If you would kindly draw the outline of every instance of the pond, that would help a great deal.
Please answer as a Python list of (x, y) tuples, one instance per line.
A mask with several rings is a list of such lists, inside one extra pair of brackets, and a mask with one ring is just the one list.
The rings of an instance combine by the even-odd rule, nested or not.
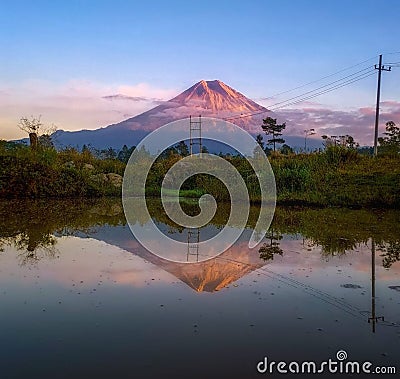
[[(392, 210), (351, 210), (345, 209), (277, 208), (273, 222), (260, 247), (248, 249), (248, 241), (258, 215), (258, 207), (252, 207), (247, 227), (237, 242), (221, 255), (200, 262), (201, 253), (197, 242), (216, 234), (226, 222), (228, 210), (221, 206), (209, 226), (191, 232), (170, 222), (157, 201), (148, 201), (153, 219), (161, 231), (181, 241), (188, 241), (187, 263), (171, 262), (147, 252), (135, 239), (127, 225), (120, 199), (84, 200), (2, 201), (0, 208), (0, 370), (2, 378), (248, 378), (264, 376), (257, 372), (257, 364), (266, 357), (271, 361), (324, 361), (335, 359), (338, 351), (345, 350), (350, 361), (370, 361), (375, 366), (393, 366), (400, 370), (398, 347), (400, 343), (400, 212)], [(197, 205), (188, 202), (182, 207), (195, 214)], [(138, 222), (147, 223), (145, 216), (138, 215)]]

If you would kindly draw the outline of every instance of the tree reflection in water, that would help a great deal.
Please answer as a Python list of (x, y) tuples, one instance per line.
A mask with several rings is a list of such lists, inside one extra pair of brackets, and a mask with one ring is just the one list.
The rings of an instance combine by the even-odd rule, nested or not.
[(8, 200), (1, 202), (0, 209), (0, 251), (6, 246), (13, 246), (18, 252), (18, 260), (21, 265), (35, 264), (43, 258), (49, 259), (56, 258), (59, 253), (56, 248), (57, 236), (71, 235), (79, 231), (89, 233), (91, 228), (101, 225), (117, 225), (125, 223), (122, 207), (119, 199), (85, 200), (57, 200), (48, 199), (44, 200)]
[(269, 231), (267, 233), (265, 237), (265, 238), (269, 240), (269, 242), (268, 243), (264, 243), (259, 249), (260, 258), (264, 260), (265, 261), (273, 260), (275, 254), (276, 255), (277, 254), (281, 256), (283, 255), (283, 250), (278, 246), (280, 245), (278, 241), (282, 239), (282, 235), (279, 234), (271, 227)]
[[(356, 251), (360, 245), (365, 245), (373, 238), (381, 254), (383, 267), (388, 268), (400, 259), (400, 233), (398, 227), (400, 220), (400, 212), (395, 210), (355, 210), (334, 208), (328, 209), (319, 209), (292, 207), (277, 207), (271, 226), (265, 237), (267, 241), (259, 249), (260, 259), (265, 261), (272, 260), (275, 255), (283, 255), (280, 241), (287, 235), (300, 235), (312, 245), (321, 247), (321, 254), (326, 258), (336, 255), (343, 255), (350, 251)], [(57, 256), (56, 237), (81, 233), (89, 235), (98, 227), (103, 225), (116, 226), (127, 225), (120, 199), (106, 198), (105, 199), (69, 200), (2, 200), (0, 207), (0, 249), (6, 245), (14, 245), (21, 254), (20, 258), (21, 264), (33, 263), (43, 258), (52, 258)], [(147, 200), (150, 215), (156, 222), (166, 225), (168, 233), (182, 233), (183, 228), (171, 221), (164, 212), (160, 200)], [(221, 229), (229, 219), (230, 204), (220, 204), (216, 213), (210, 224), (216, 229)], [(252, 231), (257, 221), (259, 210), (257, 206), (251, 206), (247, 228)], [(182, 202), (182, 206), (187, 214), (197, 214), (199, 210), (196, 200)], [(143, 224), (149, 221), (147, 215), (137, 212), (136, 221)]]

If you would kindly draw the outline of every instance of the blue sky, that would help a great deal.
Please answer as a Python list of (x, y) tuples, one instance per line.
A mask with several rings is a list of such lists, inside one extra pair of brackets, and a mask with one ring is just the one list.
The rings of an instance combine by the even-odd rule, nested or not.
[[(7, 93), (7, 106), (0, 107), (0, 121), (4, 126), (0, 132), (0, 138), (7, 138), (14, 134), (12, 127), (14, 118), (27, 112), (46, 111), (46, 107), (33, 105), (43, 87), (43, 96), (60, 98), (60, 102), (50, 105), (61, 112), (63, 96), (67, 96), (68, 88), (90, 97), (97, 93), (125, 89), (131, 94), (164, 98), (181, 91), (201, 79), (219, 79), (248, 96), (262, 103), (259, 99), (313, 80), (383, 53), (400, 52), (400, 0), (371, 1), (367, 0), (341, 1), (294, 0), (270, 1), (160, 1), (146, 2), (124, 1), (34, 1), (2, 0), (0, 6), (0, 45), (2, 50), (0, 64), (0, 92)], [(373, 76), (355, 85), (316, 99), (325, 105), (340, 110), (374, 105), (376, 80)], [(384, 75), (382, 100), (399, 100), (399, 67), (389, 74)], [(94, 128), (96, 120), (83, 117), (84, 122), (68, 121), (64, 115), (59, 120), (65, 129)], [(101, 108), (97, 128), (110, 121)], [(142, 111), (151, 104), (136, 104), (128, 114)], [(386, 61), (400, 61), (400, 54), (383, 55)], [(35, 95), (30, 104), (29, 93), (33, 87)]]

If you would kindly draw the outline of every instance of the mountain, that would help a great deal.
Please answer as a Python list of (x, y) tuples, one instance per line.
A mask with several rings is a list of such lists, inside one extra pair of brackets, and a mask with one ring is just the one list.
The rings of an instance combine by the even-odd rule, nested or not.
[(230, 87), (218, 80), (210, 81), (206, 81), (202, 80), (172, 99), (152, 109), (137, 116), (111, 126), (115, 128), (122, 128), (128, 130), (146, 130), (151, 131), (167, 123), (183, 118), (200, 115), (209, 117), (224, 118), (251, 113), (260, 112), (261, 114), (255, 116), (232, 120), (237, 125), (250, 132), (259, 131), (262, 119), (269, 111), (264, 107), (256, 103)]
[[(159, 127), (173, 121), (191, 116), (197, 116), (221, 118), (237, 117), (229, 120), (255, 136), (261, 132), (262, 119), (268, 116), (278, 118), (279, 122), (285, 121), (266, 108), (258, 104), (219, 80), (206, 81), (202, 80), (175, 97), (143, 113), (115, 124), (94, 130), (68, 131), (59, 130), (52, 135), (53, 140), (58, 148), (69, 147), (74, 147), (81, 149), (84, 144), (89, 145), (95, 148), (103, 149), (111, 147), (118, 150), (125, 144), (129, 146), (135, 146), (149, 133)], [(286, 143), (295, 148), (304, 148), (304, 137), (284, 135)], [(307, 144), (309, 149), (322, 148), (322, 142), (308, 137)], [(205, 144), (212, 153), (220, 153), (220, 145), (213, 146), (211, 142)], [(248, 117), (237, 118), (238, 116), (257, 113)], [(123, 95), (111, 95), (104, 98), (115, 98)], [(228, 150), (223, 152), (232, 152)]]
[(72, 132), (60, 130), (53, 135), (57, 147), (64, 147), (69, 146), (81, 148), (84, 144), (99, 148), (105, 148), (112, 147), (118, 149), (125, 144), (129, 146), (136, 145), (147, 134), (160, 126), (179, 119), (200, 115), (207, 117), (225, 118), (249, 113), (260, 112), (260, 114), (249, 117), (235, 119), (231, 121), (246, 130), (253, 134), (257, 134), (261, 131), (260, 127), (262, 120), (270, 112), (266, 108), (254, 102), (219, 80), (207, 81), (202, 80), (175, 97), (141, 114), (118, 123), (94, 130), (84, 130)]

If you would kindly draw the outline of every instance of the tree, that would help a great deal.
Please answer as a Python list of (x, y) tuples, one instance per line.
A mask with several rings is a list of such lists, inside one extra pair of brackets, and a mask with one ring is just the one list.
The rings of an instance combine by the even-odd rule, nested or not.
[(283, 250), (279, 247), (280, 243), (278, 241), (282, 239), (282, 235), (278, 234), (280, 233), (275, 233), (274, 229), (270, 229), (266, 234), (265, 238), (270, 239), (269, 243), (265, 243), (261, 246), (259, 250), (260, 258), (266, 261), (271, 260), (273, 260), (275, 254), (277, 254), (281, 256), (283, 255)]
[(388, 137), (383, 138), (385, 141), (391, 144), (399, 145), (400, 143), (400, 128), (396, 126), (396, 124), (392, 121), (388, 121), (386, 124), (386, 132), (383, 133)]
[(178, 154), (182, 156), (183, 157), (185, 157), (189, 155), (189, 150), (185, 142), (184, 141), (180, 141), (177, 145), (176, 147)]
[(158, 159), (169, 159), (169, 158), (179, 154), (176, 148), (172, 146), (166, 149), (159, 155)]
[(256, 137), (256, 141), (261, 148), (263, 151), (265, 147), (265, 144), (263, 140), (263, 136), (260, 134), (259, 133)]
[(398, 153), (400, 149), (400, 128), (396, 126), (396, 125), (393, 121), (390, 121), (386, 122), (386, 130), (384, 133), (385, 137), (382, 137), (378, 138), (378, 139), (380, 146), (384, 147), (384, 150), (390, 152)]
[(92, 160), (93, 158), (93, 154), (92, 152), (93, 150), (90, 144), (88, 145), (84, 144), (82, 147), (81, 153), (86, 163)]
[(322, 135), (321, 137), (324, 141), (323, 144), (325, 148), (327, 148), (333, 145), (336, 145), (336, 139), (332, 137), (326, 135)]
[(324, 141), (323, 145), (324, 144), (325, 148), (327, 148), (331, 146), (339, 146), (351, 149), (355, 149), (359, 147), (359, 143), (356, 142), (354, 138), (350, 135), (332, 136), (322, 135), (321, 137)]
[(105, 159), (115, 159), (117, 156), (117, 154), (114, 148), (110, 147), (107, 149), (102, 150), (103, 155)]
[(351, 135), (346, 135), (345, 138), (345, 146), (351, 149), (358, 148), (359, 146), (359, 145), (354, 139)]
[(389, 268), (396, 262), (400, 261), (400, 241), (392, 241), (385, 243), (379, 244), (379, 249), (384, 253), (380, 256), (384, 258), (383, 259), (382, 263), (384, 268)]
[(40, 147), (48, 149), (54, 149), (54, 143), (53, 143), (51, 135), (47, 134), (43, 134), (38, 137), (38, 143)]
[(38, 136), (39, 130), (43, 125), (41, 122), (41, 116), (40, 116), (36, 118), (32, 116), (31, 115), (31, 120), (26, 117), (22, 117), (19, 122), (18, 126), (21, 130), (26, 132), (29, 136), (30, 141), (30, 145), (32, 149), (36, 149), (38, 145)]
[(363, 155), (372, 156), (373, 154), (373, 147), (367, 146), (362, 146), (364, 147), (359, 147), (357, 150), (359, 154)]
[(206, 147), (208, 146), (203, 145), (201, 150), (201, 154), (202, 153), (208, 154), (209, 152), (208, 148)]
[(267, 141), (268, 146), (269, 145), (273, 145), (273, 150), (276, 151), (276, 143), (281, 144), (285, 143), (284, 139), (279, 137), (282, 135), (282, 131), (286, 128), (286, 123), (278, 124), (277, 125), (277, 120), (270, 117), (265, 118), (267, 119), (263, 119), (263, 123), (261, 126), (266, 135), (272, 135), (272, 138)]
[(95, 149), (94, 148), (94, 153), (97, 158), (106, 160), (108, 159), (113, 160), (117, 158), (117, 153), (115, 149), (111, 147), (108, 148), (99, 150)]
[(289, 155), (294, 153), (293, 147), (292, 149), (289, 145), (285, 144), (283, 144), (280, 150), (281, 153), (285, 155)]
[[(32, 149), (37, 149), (38, 146), (54, 148), (54, 147), (51, 135), (57, 130), (57, 127), (53, 124), (46, 126), (41, 122), (41, 116), (37, 117), (31, 116), (31, 118), (23, 117), (19, 120), (18, 126), (20, 129), (28, 133), (30, 141), (30, 145)], [(42, 134), (40, 136), (40, 130)]]
[(124, 144), (124, 145), (121, 150), (120, 150), (118, 154), (117, 159), (122, 162), (127, 163), (130, 157), (131, 153), (130, 149), (128, 148), (126, 144)]

